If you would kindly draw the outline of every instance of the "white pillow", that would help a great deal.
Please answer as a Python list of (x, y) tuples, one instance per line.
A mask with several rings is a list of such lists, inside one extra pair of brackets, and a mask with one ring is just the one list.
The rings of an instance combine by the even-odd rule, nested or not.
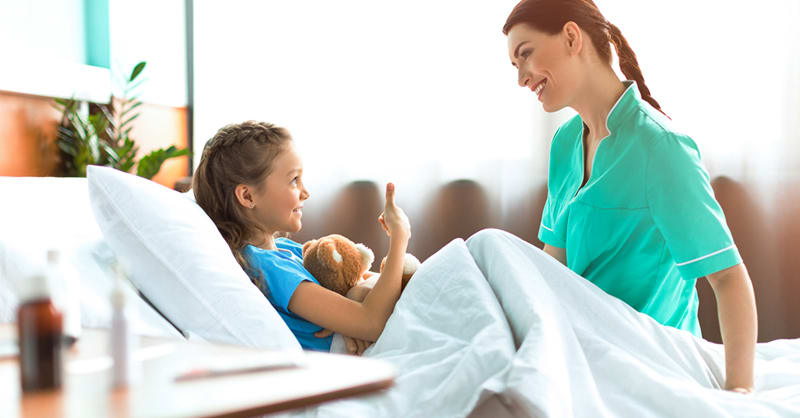
[(300, 350), (299, 343), (268, 301), (252, 283), (236, 261), (224, 240), (211, 220), (199, 206), (179, 193), (146, 179), (106, 167), (90, 166), (88, 172), (90, 201), (96, 220), (108, 244), (132, 273), (131, 280), (141, 293), (181, 330), (209, 341), (233, 344), (259, 348)]
[[(18, 177), (0, 177), (0, 196), (14, 196), (12, 200), (0, 205), (0, 323), (15, 322), (21, 281), (44, 270), (47, 250), (56, 249), (60, 251), (60, 258), (64, 268), (77, 270), (78, 282), (75, 290), (80, 301), (82, 326), (89, 328), (109, 328), (111, 319), (110, 292), (113, 284), (110, 266), (106, 260), (112, 252), (102, 240), (102, 233), (95, 221), (89, 200), (88, 183), (87, 178)], [(137, 314), (133, 319), (132, 326), (136, 334), (182, 338), (181, 334), (131, 289), (126, 288), (131, 306)], [(54, 299), (66, 304), (63, 294), (57, 293)]]
[[(105, 242), (98, 238), (93, 242), (78, 243), (74, 246), (61, 249), (61, 261), (63, 269), (71, 269), (78, 279), (75, 283), (74, 295), (79, 299), (81, 325), (85, 328), (110, 328), (112, 312), (110, 298), (114, 277), (111, 270), (112, 260), (106, 260), (113, 255)], [(33, 274), (43, 272), (45, 267), (45, 255), (47, 248), (43, 243), (11, 246), (0, 240), (0, 322), (15, 322), (22, 282)], [(177, 338), (183, 337), (179, 332), (141, 298), (131, 286), (125, 284), (123, 288), (129, 304), (135, 313), (132, 319), (132, 327), (135, 334)], [(54, 302), (63, 308), (68, 302), (64, 294), (54, 293)]]

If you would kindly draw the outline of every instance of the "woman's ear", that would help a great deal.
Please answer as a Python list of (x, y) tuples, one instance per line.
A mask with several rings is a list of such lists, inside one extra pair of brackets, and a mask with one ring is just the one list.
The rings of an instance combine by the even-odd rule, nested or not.
[(569, 55), (577, 55), (581, 52), (582, 46), (582, 33), (579, 26), (574, 21), (569, 21), (562, 27), (562, 34), (565, 42), (565, 46)]
[(240, 204), (246, 208), (250, 208), (251, 209), (255, 207), (251, 188), (249, 186), (242, 184), (238, 184), (235, 189), (235, 195), (239, 204)]

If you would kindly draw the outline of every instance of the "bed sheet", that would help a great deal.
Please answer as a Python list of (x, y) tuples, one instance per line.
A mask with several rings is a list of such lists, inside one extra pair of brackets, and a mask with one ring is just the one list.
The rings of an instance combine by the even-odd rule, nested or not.
[(755, 393), (747, 396), (719, 389), (724, 383), (724, 346), (700, 339), (688, 332), (661, 325), (583, 279), (537, 248), (506, 232), (485, 229), (464, 242), (456, 239), (426, 261), (403, 293), (380, 339), (363, 355), (386, 360), (398, 367), (396, 386), (376, 395), (339, 401), (290, 414), (308, 417), (464, 417), (468, 416), (517, 417), (663, 417), (667, 416), (800, 417), (800, 339), (757, 344)]
[(506, 232), (487, 229), (470, 238), (466, 245), (496, 294), (509, 322), (517, 349), (507, 376), (505, 396), (521, 416), (637, 416), (697, 416), (788, 417), (800, 416), (800, 339), (774, 341), (757, 345), (754, 394), (746, 395), (720, 390), (724, 383), (724, 346), (695, 337), (691, 333), (660, 325), (650, 317), (638, 312), (571, 271), (541, 250)]
[(405, 289), (379, 340), (364, 352), (364, 356), (385, 360), (393, 364), (399, 372), (393, 388), (375, 395), (334, 402), (298, 412), (292, 415), (312, 417), (462, 417), (469, 415), (479, 403), (505, 390), (505, 378), (514, 355), (514, 346), (508, 324), (493, 292), (472, 258), (463, 240), (457, 238), (425, 261)]

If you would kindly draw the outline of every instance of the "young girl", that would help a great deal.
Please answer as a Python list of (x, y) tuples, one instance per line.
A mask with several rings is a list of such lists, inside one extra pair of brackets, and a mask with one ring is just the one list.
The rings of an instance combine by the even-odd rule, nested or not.
[(379, 337), (400, 295), (403, 258), (410, 235), (410, 224), (403, 210), (394, 204), (394, 184), (387, 184), (385, 209), (378, 219), (390, 239), (386, 263), (372, 290), (354, 289), (347, 298), (325, 288), (303, 267), (301, 245), (287, 238), (275, 238), (280, 233), (297, 233), (301, 228), (303, 202), (310, 196), (302, 180), (303, 166), (288, 130), (266, 123), (250, 121), (223, 127), (206, 145), (194, 177), (193, 187), (197, 202), (211, 218), (230, 247), (236, 259), (276, 309), (305, 349), (329, 351), (333, 332), (343, 334), (351, 350), (356, 342), (359, 353)]

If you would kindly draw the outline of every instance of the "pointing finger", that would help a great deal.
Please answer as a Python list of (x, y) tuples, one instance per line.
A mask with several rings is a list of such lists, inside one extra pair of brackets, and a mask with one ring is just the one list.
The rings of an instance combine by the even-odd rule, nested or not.
[(394, 206), (394, 201), (395, 187), (393, 183), (387, 183), (386, 190), (386, 205), (387, 207)]

